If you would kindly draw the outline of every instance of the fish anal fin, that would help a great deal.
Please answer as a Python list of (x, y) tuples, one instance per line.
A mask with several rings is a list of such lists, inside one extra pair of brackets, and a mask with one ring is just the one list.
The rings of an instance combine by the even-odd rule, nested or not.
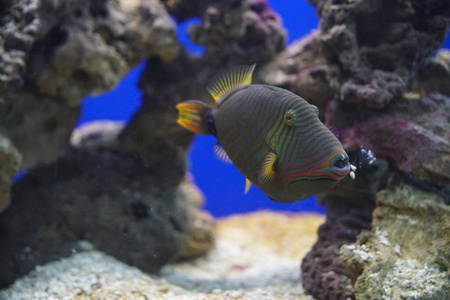
[(186, 128), (198, 134), (207, 135), (210, 133), (203, 127), (202, 117), (202, 110), (209, 109), (204, 102), (194, 100), (190, 100), (185, 102), (179, 103), (176, 107), (179, 113), (178, 116), (177, 123)]
[(258, 182), (262, 184), (269, 184), (274, 179), (275, 175), (276, 166), (278, 157), (275, 153), (271, 152), (269, 152), (265, 157), (259, 172), (258, 177)]
[(216, 103), (220, 105), (220, 100), (225, 93), (234, 88), (237, 87), (251, 84), (252, 76), (254, 69), (256, 65), (249, 66), (244, 66), (233, 68), (220, 74), (209, 83), (207, 87), (207, 91), (212, 95)]
[(225, 151), (220, 145), (216, 144), (213, 147), (213, 151), (216, 157), (222, 161), (226, 163), (232, 163), (231, 159), (230, 159)]

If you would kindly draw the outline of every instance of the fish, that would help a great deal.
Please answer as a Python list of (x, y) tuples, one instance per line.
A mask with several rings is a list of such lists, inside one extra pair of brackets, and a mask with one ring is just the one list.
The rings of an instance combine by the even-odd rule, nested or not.
[(188, 100), (175, 105), (178, 112), (178, 124), (195, 133), (203, 135), (214, 135), (217, 139), (217, 145), (213, 148), (218, 157), (225, 161), (232, 162), (246, 178), (245, 194), (253, 183), (274, 202), (289, 203), (302, 200), (332, 188), (349, 173), (353, 173), (354, 168), (349, 162), (349, 157), (337, 137), (320, 121), (318, 108), (297, 95), (283, 88), (264, 84), (252, 84), (252, 76), (256, 65), (235, 67), (220, 74), (207, 85), (207, 89), (215, 101), (217, 108), (213, 108), (198, 100)]

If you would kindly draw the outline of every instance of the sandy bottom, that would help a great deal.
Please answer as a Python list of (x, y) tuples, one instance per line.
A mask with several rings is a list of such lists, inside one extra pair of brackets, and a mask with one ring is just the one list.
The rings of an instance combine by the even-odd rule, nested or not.
[(10, 288), (0, 291), (0, 300), (42, 299), (193, 299), (308, 299), (314, 299), (304, 294), (300, 278), (300, 261), (312, 246), (316, 239), (317, 227), (324, 222), (324, 216), (307, 214), (287, 214), (268, 212), (259, 212), (254, 214), (239, 215), (219, 220), (218, 225), (216, 247), (206, 255), (197, 259), (168, 265), (161, 272), (159, 276), (151, 276), (142, 272), (98, 251), (93, 250), (75, 254), (71, 257), (37, 267), (31, 273), (15, 282)]

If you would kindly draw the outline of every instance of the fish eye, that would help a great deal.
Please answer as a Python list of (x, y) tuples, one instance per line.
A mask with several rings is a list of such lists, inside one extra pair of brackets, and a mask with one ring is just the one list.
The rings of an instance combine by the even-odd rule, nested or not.
[(294, 125), (295, 115), (295, 114), (294, 110), (288, 110), (284, 115), (284, 120), (287, 125), (290, 126)]
[(336, 161), (333, 166), (337, 169), (343, 169), (347, 167), (348, 165), (348, 159), (341, 159), (337, 161)]
[(346, 154), (342, 154), (335, 158), (335, 159), (331, 164), (333, 169), (334, 169), (338, 171), (344, 171), (348, 169), (349, 170), (350, 168), (349, 159), (347, 155)]

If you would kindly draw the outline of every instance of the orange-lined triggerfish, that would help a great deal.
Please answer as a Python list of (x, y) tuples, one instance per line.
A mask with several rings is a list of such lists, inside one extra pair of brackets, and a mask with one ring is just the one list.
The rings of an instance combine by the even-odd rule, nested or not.
[(176, 106), (179, 112), (178, 123), (184, 127), (198, 134), (213, 135), (217, 138), (219, 146), (215, 147), (217, 155), (225, 160), (231, 160), (247, 179), (245, 193), (253, 182), (272, 200), (286, 203), (302, 200), (318, 193), (326, 191), (333, 187), (349, 173), (353, 176), (353, 167), (349, 162), (349, 158), (342, 145), (333, 133), (318, 119), (318, 108), (287, 90), (274, 86), (250, 83), (255, 65), (233, 69), (219, 76), (208, 85), (207, 89), (216, 101), (218, 108), (214, 110), (202, 102), (194, 100), (183, 102)]

